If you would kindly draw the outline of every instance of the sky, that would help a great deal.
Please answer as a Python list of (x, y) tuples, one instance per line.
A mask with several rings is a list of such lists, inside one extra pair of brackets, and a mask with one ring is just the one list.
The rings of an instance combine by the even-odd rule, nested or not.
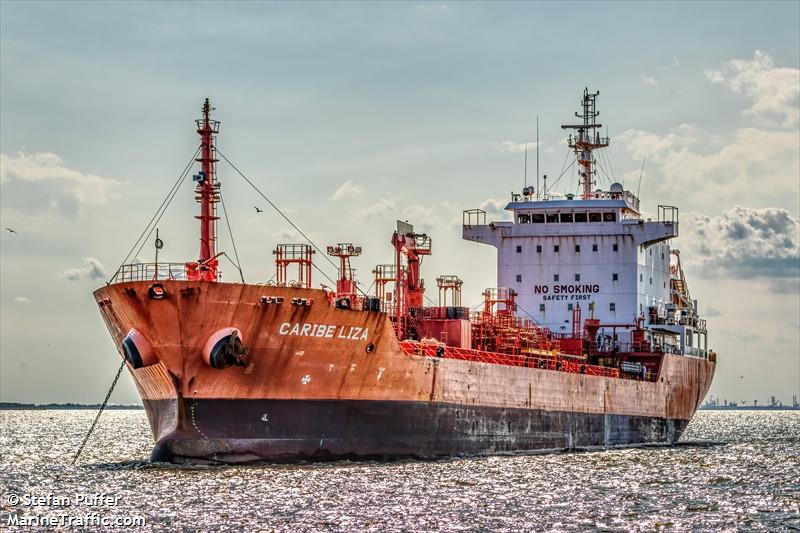
[[(771, 394), (787, 405), (800, 387), (800, 2), (435, 3), (431, 2), (332, 3), (186, 2), (0, 2), (0, 226), (14, 229), (0, 234), (0, 400), (30, 402), (101, 402), (120, 360), (91, 295), (116, 270), (198, 146), (194, 125), (204, 97), (210, 97), (221, 126), (218, 148), (319, 245), (353, 241), (365, 250), (353, 263), (365, 288), (370, 285), (373, 265), (392, 261), (390, 237), (398, 217), (432, 235), (434, 254), (422, 264), (430, 287), (438, 274), (457, 274), (464, 279), (464, 305), (479, 303), (483, 289), (495, 285), (495, 249), (460, 240), (462, 210), (481, 206), (494, 219), (508, 218), (502, 207), (524, 184), (524, 143), (530, 146), (527, 181), (535, 181), (535, 141), (538, 116), (540, 171), (561, 194), (578, 189), (574, 167), (556, 180), (570, 160), (560, 125), (571, 121), (584, 87), (599, 91), (598, 108), (612, 143), (603, 160), (609, 176), (640, 192), (644, 213), (655, 216), (658, 204), (677, 205), (681, 211), (680, 237), (671, 244), (680, 249), (691, 292), (709, 323), (709, 346), (718, 353), (718, 370), (710, 392), (719, 399), (764, 403)], [(301, 242), (301, 238), (223, 162), (218, 173), (244, 274), (248, 282), (264, 282), (274, 275), (272, 248), (279, 242)], [(196, 258), (198, 231), (193, 193), (184, 185), (157, 226), (165, 245), (160, 259), (180, 262)], [(136, 403), (139, 397), (127, 377), (114, 392), (113, 403)], [(137, 257), (153, 260), (152, 237)], [(233, 249), (223, 225), (219, 249)], [(236, 279), (233, 267), (223, 263), (224, 278)], [(322, 257), (315, 258), (321, 269), (336, 275)], [(317, 274), (313, 284), (331, 283)]]

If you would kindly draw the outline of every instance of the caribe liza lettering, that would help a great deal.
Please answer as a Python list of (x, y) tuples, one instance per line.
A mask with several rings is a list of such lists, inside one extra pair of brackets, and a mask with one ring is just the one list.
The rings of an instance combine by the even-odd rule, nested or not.
[(324, 324), (304, 323), (282, 323), (279, 328), (279, 335), (316, 337), (323, 338), (332, 338), (348, 340), (367, 340), (369, 333), (368, 328), (364, 328), (359, 326), (341, 326)]

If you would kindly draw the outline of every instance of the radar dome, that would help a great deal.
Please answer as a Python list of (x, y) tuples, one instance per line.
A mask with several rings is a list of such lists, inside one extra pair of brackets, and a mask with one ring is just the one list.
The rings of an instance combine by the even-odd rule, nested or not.
[(620, 193), (624, 191), (623, 185), (617, 182), (614, 183), (610, 185), (610, 192), (616, 193)]

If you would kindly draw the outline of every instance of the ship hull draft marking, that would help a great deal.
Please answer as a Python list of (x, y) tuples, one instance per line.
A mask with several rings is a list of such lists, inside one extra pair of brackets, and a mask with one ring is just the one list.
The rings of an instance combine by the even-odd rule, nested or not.
[[(422, 275), (423, 258), (434, 253), (432, 238), (402, 220), (387, 243), (387, 263), (374, 266), (374, 295), (363, 292), (350, 260), (361, 256), (361, 247), (347, 242), (319, 248), (234, 165), (233, 169), (309, 242), (279, 244), (275, 247), (276, 282), (246, 284), (238, 264), (240, 283), (223, 283), (218, 250), (216, 204), (221, 201), (216, 165), (222, 155), (214, 146), (220, 123), (210, 118), (212, 108), (206, 99), (197, 128), (200, 140), (195, 196), (199, 204), (200, 250), (196, 260), (174, 263), (134, 263), (121, 265), (111, 282), (94, 293), (100, 313), (144, 403), (155, 444), (151, 460), (196, 463), (435, 457), (527, 453), (623, 446), (675, 444), (711, 386), (717, 357), (709, 348), (707, 327), (690, 295), (679, 252), (669, 244), (678, 236), (678, 209), (659, 205), (657, 221), (641, 218), (638, 197), (616, 182), (606, 190), (595, 188), (607, 173), (592, 153), (609, 145), (597, 122), (597, 95), (586, 90), (576, 124), (567, 124), (569, 149), (575, 152), (582, 193), (558, 198), (550, 189), (526, 186), (507, 206), (512, 221), (487, 221), (485, 210), (465, 210), (462, 237), (497, 249), (497, 286), (483, 290), (483, 307), (461, 307), (462, 280), (455, 273), (436, 276), (439, 305), (424, 306), (431, 298)], [(312, 288), (315, 255), (339, 267), (335, 287)]]

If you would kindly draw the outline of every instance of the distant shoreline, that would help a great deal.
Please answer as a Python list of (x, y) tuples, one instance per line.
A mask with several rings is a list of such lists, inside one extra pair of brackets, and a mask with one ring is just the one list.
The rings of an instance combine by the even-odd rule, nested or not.
[[(0, 402), (0, 410), (98, 410), (102, 404), (55, 403), (40, 404), (28, 403), (5, 402)], [(125, 405), (111, 404), (106, 406), (105, 410), (143, 410), (144, 406), (135, 404), (129, 405)]]

